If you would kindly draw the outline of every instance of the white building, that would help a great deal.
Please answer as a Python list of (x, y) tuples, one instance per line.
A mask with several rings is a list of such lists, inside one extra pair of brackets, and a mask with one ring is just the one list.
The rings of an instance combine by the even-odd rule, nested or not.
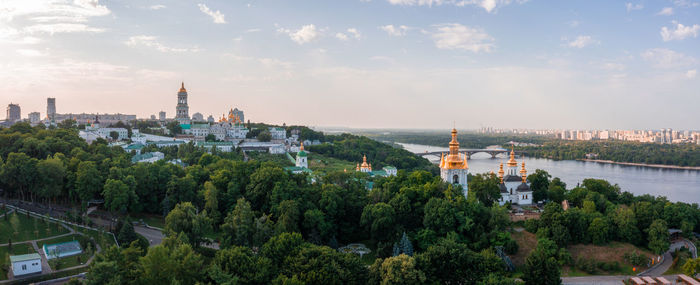
[(28, 117), (31, 124), (35, 124), (41, 121), (40, 113), (38, 112), (32, 112), (28, 114)]
[(527, 174), (524, 161), (522, 164), (522, 168), (518, 174), (517, 168), (517, 162), (514, 157), (514, 151), (511, 149), (510, 159), (507, 163), (507, 173), (505, 173), (501, 162), (498, 174), (500, 181), (499, 187), (501, 195), (501, 198), (498, 204), (503, 205), (507, 202), (511, 202), (512, 204), (525, 205), (531, 205), (533, 202), (532, 191), (528, 182), (527, 181)]
[(468, 164), (466, 155), (460, 155), (459, 150), (459, 143), (457, 140), (457, 130), (453, 128), (452, 133), (452, 139), (449, 145), (449, 154), (446, 156), (442, 155), (440, 162), (440, 174), (443, 181), (457, 185), (461, 185), (465, 196), (466, 198), (468, 194), (468, 182), (467, 178), (468, 174)]
[(161, 152), (147, 152), (149, 153), (139, 154), (135, 155), (132, 159), (132, 163), (153, 163), (158, 161), (164, 159), (164, 154)]
[(35, 273), (42, 273), (41, 256), (36, 253), (29, 254), (10, 256), (11, 267), (14, 276), (18, 276)]
[(308, 156), (305, 150), (304, 152), (304, 147), (303, 142), (300, 147), (300, 149), (296, 156), (296, 159), (295, 164), (297, 167), (308, 168), (308, 160), (307, 162)]
[(268, 129), (271, 135), (271, 139), (274, 140), (285, 140), (286, 138), (286, 130), (283, 128), (275, 127), (271, 127)]
[(96, 131), (99, 136), (106, 139), (111, 139), (111, 133), (114, 132), (118, 133), (118, 137), (117, 140), (125, 140), (129, 138), (128, 134), (128, 130), (124, 128), (98, 128)]
[(215, 147), (216, 147), (218, 151), (225, 152), (230, 152), (234, 150), (236, 145), (232, 142), (197, 142), (195, 146), (199, 146), (203, 147), (209, 151), (210, 151)]

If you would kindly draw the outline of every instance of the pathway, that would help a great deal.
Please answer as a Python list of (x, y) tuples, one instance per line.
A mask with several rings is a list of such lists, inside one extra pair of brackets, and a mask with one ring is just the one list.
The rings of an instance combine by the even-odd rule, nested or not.
[(669, 249), (663, 256), (663, 262), (638, 275), (641, 276), (660, 276), (670, 269), (673, 264), (673, 258), (671, 252), (682, 247), (688, 247), (694, 257), (697, 257), (697, 250), (692, 242), (683, 239), (682, 241), (678, 241), (671, 244)]

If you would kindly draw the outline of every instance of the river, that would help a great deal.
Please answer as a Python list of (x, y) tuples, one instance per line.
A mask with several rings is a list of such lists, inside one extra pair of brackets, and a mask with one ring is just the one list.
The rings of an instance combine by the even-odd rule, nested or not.
[[(650, 194), (656, 196), (665, 196), (672, 201), (681, 201), (689, 203), (700, 203), (700, 171), (692, 170), (669, 169), (635, 166), (630, 166), (592, 162), (568, 160), (555, 161), (557, 160), (524, 157), (517, 159), (520, 168), (520, 162), (525, 162), (528, 173), (532, 173), (536, 169), (541, 169), (546, 171), (554, 177), (558, 177), (567, 184), (569, 190), (586, 178), (594, 178), (607, 180), (612, 184), (618, 184), (623, 191), (628, 191), (637, 195)], [(478, 153), (471, 156), (468, 162), (470, 173), (498, 172), (500, 162), (505, 163), (508, 159), (506, 155), (500, 155), (493, 160), (489, 154), (483, 153)], [(443, 151), (447, 152), (449, 148), (423, 145), (398, 143), (407, 150), (416, 153)], [(426, 157), (437, 164), (439, 157), (429, 156)]]

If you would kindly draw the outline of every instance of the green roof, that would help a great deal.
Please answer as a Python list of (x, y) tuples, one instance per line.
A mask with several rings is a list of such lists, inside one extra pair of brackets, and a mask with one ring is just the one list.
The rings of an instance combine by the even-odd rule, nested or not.
[(298, 156), (302, 157), (306, 157), (307, 155), (307, 153), (306, 152), (302, 150), (303, 151), (299, 151), (297, 155)]
[(125, 148), (127, 150), (138, 150), (144, 148), (144, 145), (142, 144), (132, 144)]
[(312, 173), (313, 171), (307, 168), (294, 166), (288, 166), (290, 167), (285, 167), (284, 169), (291, 172), (298, 171), (306, 172), (308, 173)]
[(36, 253), (31, 253), (33, 254), (28, 254), (20, 255), (10, 256), (10, 259), (11, 263), (26, 261), (32, 260), (41, 259), (41, 257), (40, 255)]
[(194, 124), (190, 125), (190, 128), (201, 128), (199, 129), (209, 128), (209, 124), (203, 124), (199, 123), (201, 124)]
[(391, 170), (396, 170), (396, 167), (392, 166), (385, 166), (384, 169)]
[(190, 129), (191, 127), (191, 125), (189, 124), (182, 124), (180, 125), (181, 129), (185, 130), (186, 129)]

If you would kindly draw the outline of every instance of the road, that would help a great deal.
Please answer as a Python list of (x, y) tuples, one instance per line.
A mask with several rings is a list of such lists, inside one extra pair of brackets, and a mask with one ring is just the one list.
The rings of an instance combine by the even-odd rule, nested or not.
[(161, 244), (164, 237), (163, 233), (160, 230), (143, 226), (137, 225), (138, 226), (134, 226), (134, 228), (135, 232), (145, 237), (149, 242), (149, 246), (152, 247)]
[(664, 255), (664, 259), (662, 263), (653, 268), (646, 272), (639, 275), (642, 276), (660, 276), (670, 269), (673, 264), (673, 258), (671, 253), (678, 249), (682, 247), (689, 247), (694, 257), (697, 255), (696, 250), (693, 244), (687, 240), (683, 239), (682, 241), (678, 241), (671, 244), (669, 249)]

